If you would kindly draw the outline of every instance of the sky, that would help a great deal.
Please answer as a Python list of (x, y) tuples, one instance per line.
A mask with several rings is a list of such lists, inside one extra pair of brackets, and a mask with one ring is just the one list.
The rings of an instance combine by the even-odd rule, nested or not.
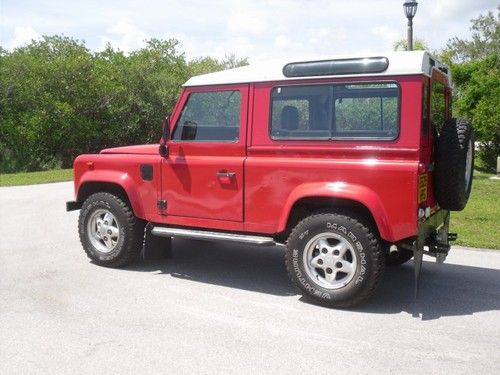
[[(181, 42), (179, 50), (185, 53), (188, 59), (205, 56), (220, 58), (233, 53), (239, 58), (248, 57), (251, 63), (279, 58), (378, 53), (391, 50), (394, 41), (406, 37), (406, 19), (403, 12), (403, 0), (352, 0), (348, 1), (332, 0), (213, 0), (209, 1), (193, 0), (176, 1), (166, 0), (144, 0), (140, 1), (118, 0), (57, 1), (53, 0), (0, 0), (0, 45), (10, 50), (46, 35), (62, 34), (85, 42), (88, 48), (94, 51), (102, 50), (107, 43), (126, 52), (141, 48), (147, 38), (175, 38)], [(444, 46), (447, 40), (455, 36), (466, 38), (470, 35), (470, 19), (496, 8), (499, 0), (420, 0), (414, 23), (414, 36), (426, 41), (431, 50), (437, 50)]]

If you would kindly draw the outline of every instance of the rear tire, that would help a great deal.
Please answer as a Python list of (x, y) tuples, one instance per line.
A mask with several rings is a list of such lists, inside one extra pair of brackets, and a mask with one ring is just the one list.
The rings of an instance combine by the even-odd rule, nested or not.
[(470, 121), (463, 119), (458, 119), (452, 118), (444, 124), (437, 142), (436, 156), (435, 183), (435, 192), (436, 198), (441, 208), (453, 211), (459, 211), (465, 208), (467, 202), (471, 191), (474, 162), (474, 141)]
[(332, 307), (343, 308), (352, 307), (366, 300), (374, 291), (383, 273), (385, 266), (385, 258), (379, 247), (377, 237), (371, 229), (355, 218), (335, 213), (316, 213), (299, 222), (292, 231), (288, 239), (285, 260), (288, 273), (294, 283), (304, 295), (318, 302)]
[(145, 225), (143, 221), (135, 217), (130, 206), (120, 198), (109, 193), (100, 192), (92, 195), (86, 199), (82, 206), (79, 217), (79, 234), (82, 245), (88, 257), (98, 265), (110, 267), (122, 267), (133, 262), (142, 250)]

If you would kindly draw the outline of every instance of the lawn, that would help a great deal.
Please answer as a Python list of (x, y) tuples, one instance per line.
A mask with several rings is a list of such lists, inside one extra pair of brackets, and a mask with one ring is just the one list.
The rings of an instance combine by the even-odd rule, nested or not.
[(453, 212), (451, 218), (450, 231), (458, 233), (458, 239), (454, 244), (465, 246), (477, 247), (495, 249), (500, 249), (500, 180), (490, 180), (491, 175), (479, 172), (476, 169), (474, 178), (471, 196), (465, 209), (460, 212)]
[(0, 186), (5, 186), (26, 185), (46, 183), (52, 182), (69, 181), (73, 179), (73, 173), (72, 169), (58, 169), (60, 170), (55, 170), (36, 172), (15, 173), (9, 174), (0, 174)]

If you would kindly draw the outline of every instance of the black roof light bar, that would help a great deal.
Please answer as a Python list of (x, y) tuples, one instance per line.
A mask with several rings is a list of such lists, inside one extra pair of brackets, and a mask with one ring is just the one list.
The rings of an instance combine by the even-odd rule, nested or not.
[(338, 75), (363, 74), (374, 73), (382, 73), (389, 67), (389, 60), (385, 57), (369, 57), (367, 58), (359, 58), (341, 59), (317, 61), (301, 62), (297, 62), (286, 64), (283, 69), (283, 73), (285, 77), (306, 77), (315, 76)]

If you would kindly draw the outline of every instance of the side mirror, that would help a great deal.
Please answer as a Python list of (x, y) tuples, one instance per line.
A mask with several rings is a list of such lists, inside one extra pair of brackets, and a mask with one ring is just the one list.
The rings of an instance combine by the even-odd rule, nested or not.
[(159, 154), (163, 157), (168, 157), (169, 153), (167, 142), (169, 140), (170, 136), (170, 116), (166, 116), (165, 120), (163, 123), (162, 131), (162, 135), (159, 148)]

